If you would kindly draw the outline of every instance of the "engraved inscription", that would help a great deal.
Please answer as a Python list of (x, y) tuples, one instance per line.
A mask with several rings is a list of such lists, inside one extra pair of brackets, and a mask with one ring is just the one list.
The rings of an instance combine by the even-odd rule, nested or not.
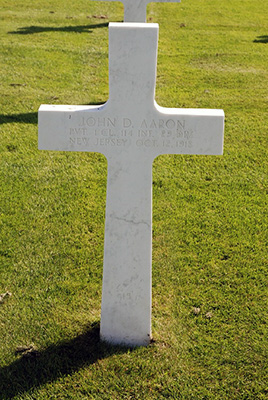
[(69, 141), (70, 145), (87, 146), (93, 145), (102, 147), (109, 146), (123, 147), (128, 144), (132, 144), (137, 148), (165, 148), (169, 149), (181, 148), (188, 149), (193, 146), (194, 136), (194, 132), (191, 128), (187, 126), (186, 121), (182, 119), (173, 118), (161, 119), (142, 119), (139, 121), (135, 120), (135, 123), (130, 117), (116, 118), (108, 117), (82, 116), (78, 122), (78, 126), (69, 127)]
[(116, 121), (116, 119), (115, 118), (99, 117), (98, 118), (92, 117), (82, 117), (80, 122), (80, 126), (85, 127), (85, 126), (92, 127), (115, 127)]
[(138, 139), (136, 142), (137, 147), (158, 147), (158, 141), (155, 139)]
[(152, 137), (153, 135), (153, 134), (152, 130), (145, 130), (139, 129), (138, 132), (138, 136), (141, 137)]
[(90, 140), (89, 138), (81, 137), (83, 138), (79, 137), (72, 137), (69, 139), (69, 143), (72, 145), (76, 145), (83, 146), (81, 145), (88, 146), (90, 144)]
[(107, 146), (124, 146), (127, 144), (128, 140), (129, 139), (111, 138), (96, 138), (94, 144), (94, 145)]

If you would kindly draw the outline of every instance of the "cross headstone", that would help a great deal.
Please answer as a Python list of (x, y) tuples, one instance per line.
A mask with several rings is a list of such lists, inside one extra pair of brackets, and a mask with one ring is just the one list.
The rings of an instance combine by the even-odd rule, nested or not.
[(155, 157), (162, 154), (187, 154), (220, 155), (223, 150), (223, 136), (224, 114), (222, 110), (164, 108), (157, 105), (154, 99), (155, 93), (158, 35), (158, 24), (128, 23), (109, 23), (109, 99), (104, 105), (94, 106), (42, 105), (39, 110), (39, 149), (52, 150), (98, 152), (106, 156), (108, 163), (103, 281), (101, 320), (101, 338), (113, 344), (123, 344), (132, 346), (149, 344), (151, 331), (151, 276), (152, 236), (152, 164)]
[[(146, 22), (146, 12), (147, 4), (153, 1), (154, 2), (180, 2), (180, 0), (120, 0), (124, 5), (124, 21), (127, 22)], [(117, 0), (105, 0), (106, 1), (119, 1)], [(99, 0), (99, 1), (103, 1), (103, 0)]]

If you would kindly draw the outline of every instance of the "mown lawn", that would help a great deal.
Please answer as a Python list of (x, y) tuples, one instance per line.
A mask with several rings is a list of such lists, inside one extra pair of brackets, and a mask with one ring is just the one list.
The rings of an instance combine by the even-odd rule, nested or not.
[(253, 0), (184, 0), (179, 4), (149, 4), (147, 14), (148, 22), (158, 22), (160, 27), (156, 100), (160, 106), (194, 108), (223, 108), (226, 116), (224, 153), (223, 157), (203, 156), (161, 156), (154, 161), (153, 170), (153, 341), (149, 347), (133, 349), (113, 347), (100, 343), (98, 333), (100, 317), (107, 165), (104, 156), (93, 153), (40, 152), (37, 148), (37, 110), (41, 104), (99, 104), (108, 100), (108, 22), (123, 21), (122, 3), (81, 0), (40, 1), (0, 0), (0, 78), (1, 82), (0, 141), (0, 296), (0, 320), (0, 399), (28, 400), (67, 399), (100, 399), (263, 400), (267, 398), (267, 171), (268, 91), (268, 2)]

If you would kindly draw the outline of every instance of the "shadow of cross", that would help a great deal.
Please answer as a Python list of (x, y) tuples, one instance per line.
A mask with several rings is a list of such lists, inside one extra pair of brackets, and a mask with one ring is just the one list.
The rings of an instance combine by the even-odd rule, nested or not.
[[(146, 11), (147, 5), (151, 2), (180, 2), (180, 0), (120, 0), (124, 5), (124, 21), (127, 22), (146, 22)], [(104, 0), (107, 1), (119, 1), (117, 0)], [(104, 1), (102, 0), (94, 0), (97, 1)]]
[(223, 136), (224, 114), (222, 110), (188, 109), (180, 109), (164, 108), (157, 105), (154, 99), (155, 91), (158, 36), (158, 24), (128, 23), (109, 23), (109, 100), (104, 105), (92, 106), (42, 105), (39, 110), (39, 149), (50, 150), (100, 152), (106, 156), (108, 165), (104, 258), (102, 304), (100, 333), (102, 339), (113, 344), (123, 344), (131, 346), (145, 345), (149, 343), (151, 332), (151, 268), (152, 246), (151, 232), (152, 228), (152, 164), (155, 157), (162, 154), (187, 154), (220, 155), (223, 150)]

